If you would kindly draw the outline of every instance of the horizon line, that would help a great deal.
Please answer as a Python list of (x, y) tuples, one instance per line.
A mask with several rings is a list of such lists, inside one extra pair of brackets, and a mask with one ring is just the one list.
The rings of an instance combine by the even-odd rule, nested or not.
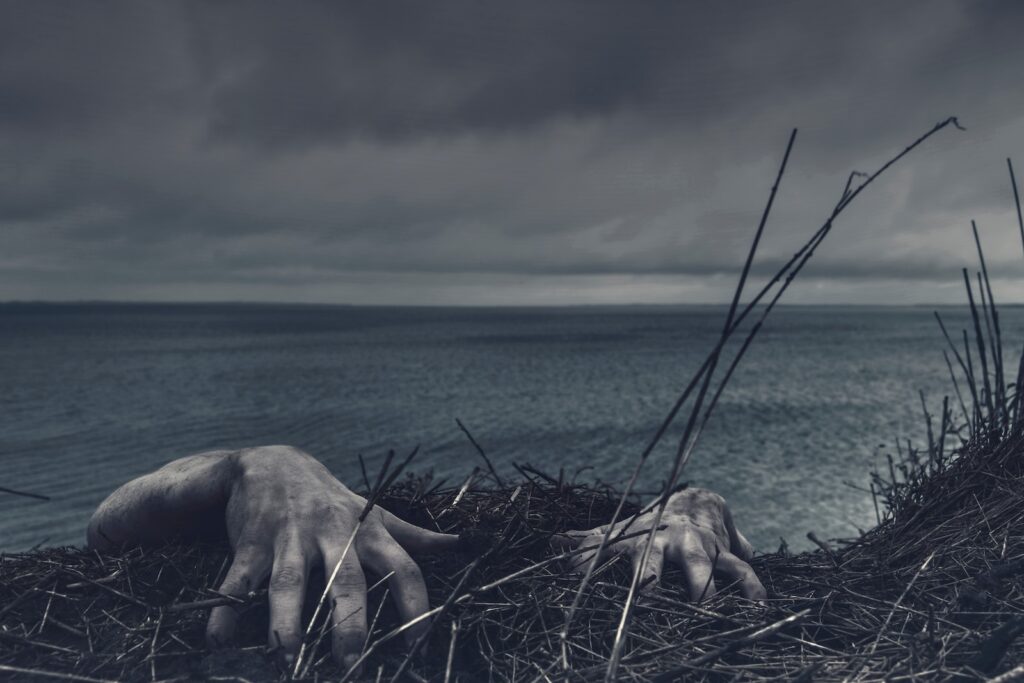
[[(352, 308), (462, 308), (468, 309), (563, 308), (625, 308), (728, 307), (730, 302), (681, 302), (675, 303), (653, 302), (532, 303), (446, 303), (434, 304), (412, 303), (360, 303), (338, 302), (270, 301), (235, 300), (142, 300), (120, 299), (10, 299), (0, 301), (0, 307), (9, 307), (38, 305), (43, 306), (107, 305), (114, 306), (235, 306), (270, 307), (278, 306), (297, 307)], [(863, 302), (778, 302), (775, 307), (794, 308), (828, 307), (847, 308), (863, 307), (886, 308), (968, 307), (967, 301), (960, 303), (919, 302), (903, 303)], [(1016, 302), (998, 302), (997, 307), (1024, 307), (1024, 301)]]

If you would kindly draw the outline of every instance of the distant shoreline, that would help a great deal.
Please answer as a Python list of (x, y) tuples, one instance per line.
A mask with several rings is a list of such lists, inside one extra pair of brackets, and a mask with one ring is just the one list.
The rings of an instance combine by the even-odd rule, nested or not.
[[(311, 308), (334, 309), (383, 309), (400, 310), (404, 309), (441, 310), (571, 310), (575, 309), (596, 310), (604, 309), (661, 310), (726, 309), (729, 303), (643, 303), (541, 304), (447, 304), (439, 305), (417, 304), (363, 304), (307, 302), (235, 301), (187, 301), (101, 300), (12, 300), (0, 301), (0, 309), (38, 307), (61, 308), (79, 307), (168, 308)], [(903, 303), (897, 304), (875, 303), (780, 303), (775, 307), (790, 309), (890, 309), (895, 310), (928, 308), (951, 309), (969, 308), (967, 304), (935, 303)], [(1024, 302), (1000, 302), (1000, 308), (1024, 308)]]

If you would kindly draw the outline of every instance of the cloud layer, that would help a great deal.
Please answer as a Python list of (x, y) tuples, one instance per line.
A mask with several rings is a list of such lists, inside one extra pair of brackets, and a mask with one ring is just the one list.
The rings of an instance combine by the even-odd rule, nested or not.
[(1024, 91), (1018, 85), (1024, 49), (1017, 35), (1024, 7), (1014, 2), (723, 3), (512, 2), (373, 3), (66, 3), (9, 2), (0, 5), (0, 300), (89, 298), (199, 300), (235, 299), (368, 303), (466, 303), (683, 302), (724, 300), (760, 213), (790, 128), (801, 128), (757, 272), (766, 274), (822, 222), (851, 169), (870, 170), (941, 119), (956, 114), (969, 130), (944, 134), (895, 169), (850, 209), (794, 294), (794, 300), (874, 302), (959, 301), (959, 267), (973, 263), (969, 219), (978, 219), (1002, 300), (1024, 300), (1022, 252), (1004, 158), (1016, 155), (1024, 175)]

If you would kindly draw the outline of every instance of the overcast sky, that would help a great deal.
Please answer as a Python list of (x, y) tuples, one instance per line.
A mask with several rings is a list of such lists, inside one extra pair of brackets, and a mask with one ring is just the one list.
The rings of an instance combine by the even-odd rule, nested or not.
[(726, 300), (792, 129), (801, 130), (765, 238), (762, 270), (783, 260), (823, 221), (851, 170), (871, 170), (940, 120), (956, 114), (968, 131), (945, 130), (881, 179), (843, 217), (789, 302), (917, 303), (963, 301), (959, 267), (976, 263), (968, 220), (977, 219), (1001, 301), (1024, 301), (1024, 262), (1005, 158), (1014, 156), (1024, 177), (1024, 3), (1016, 2), (526, 2), (203, 2), (46, 3), (27, 1), (0, 3), (0, 299), (228, 300), (419, 304), (690, 303)]

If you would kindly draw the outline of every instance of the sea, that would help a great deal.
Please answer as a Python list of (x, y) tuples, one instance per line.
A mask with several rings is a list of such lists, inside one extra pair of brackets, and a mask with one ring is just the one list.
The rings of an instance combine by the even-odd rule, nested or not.
[[(623, 485), (679, 394), (720, 337), (726, 311), (722, 306), (519, 308), (426, 308), (221, 304), (0, 304), (0, 486), (48, 497), (45, 501), (0, 492), (0, 552), (15, 552), (41, 546), (82, 545), (90, 512), (116, 487), (177, 457), (205, 450), (288, 443), (314, 454), (351, 488), (363, 488), (360, 455), (372, 477), (392, 449), (399, 458), (420, 447), (410, 468), (458, 486), (483, 460), (456, 424), (461, 419), (503, 476), (516, 478), (515, 464), (526, 464), (569, 481)], [(773, 310), (722, 394), (681, 479), (725, 495), (741, 530), (761, 551), (807, 548), (809, 530), (824, 538), (851, 538), (876, 523), (876, 507), (867, 487), (871, 468), (883, 464), (897, 442), (922, 444), (927, 436), (920, 392), (936, 421), (945, 395), (960, 413), (943, 353), (945, 343), (930, 307), (793, 307)], [(667, 477), (685, 420), (677, 419), (641, 470), (638, 490), (653, 497)], [(1024, 334), (1024, 308), (1003, 307), (999, 316), (1008, 366), (1015, 368)], [(955, 337), (972, 322), (965, 308), (945, 307), (938, 310)]]

